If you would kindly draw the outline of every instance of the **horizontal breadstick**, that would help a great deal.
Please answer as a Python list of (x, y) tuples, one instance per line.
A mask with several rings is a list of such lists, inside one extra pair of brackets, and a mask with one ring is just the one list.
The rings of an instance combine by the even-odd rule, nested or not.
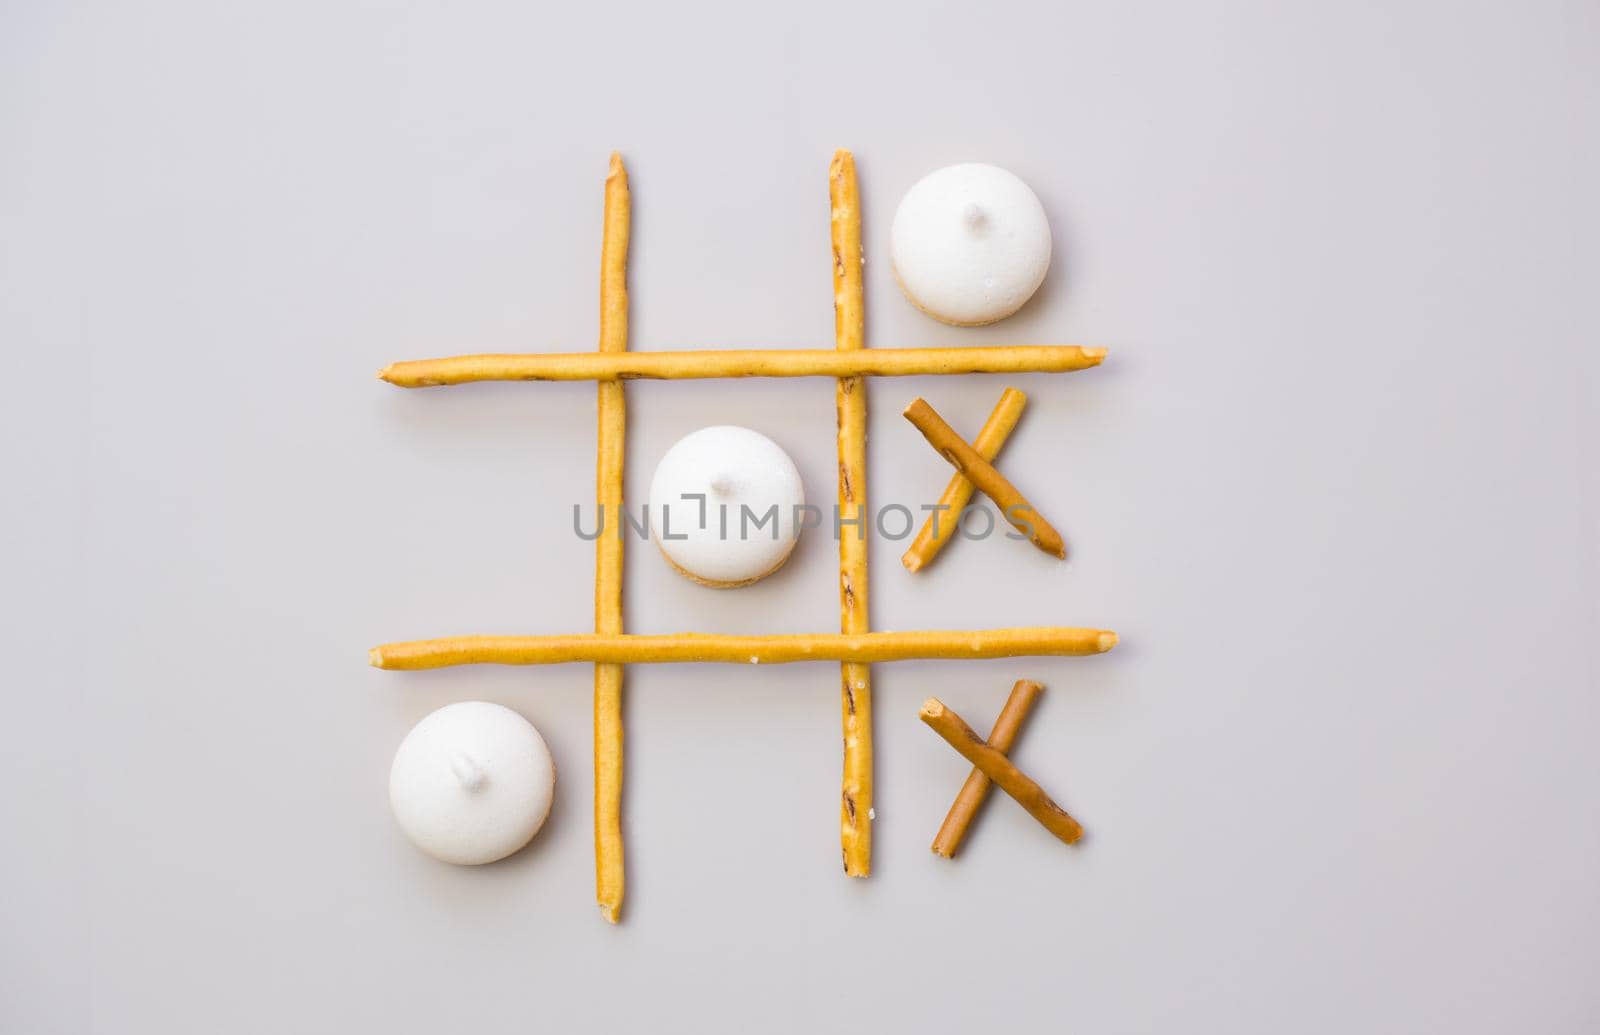
[(936, 699), (929, 698), (922, 706), (919, 716), (923, 721), (1016, 801), (1048, 830), (1062, 841), (1071, 844), (1082, 838), (1083, 829), (1077, 821), (1052, 801), (1039, 785), (1020, 771), (1005, 755), (988, 744), (957, 715)]
[(1014, 486), (964, 440), (923, 400), (923, 399), (917, 398), (903, 413), (945, 459), (1001, 509), (1002, 515), (1040, 549), (1059, 558), (1065, 558), (1066, 552), (1061, 536), (1032, 506)]
[[(956, 533), (960, 516), (974, 492), (974, 485), (958, 471), (951, 478), (939, 502), (939, 507), (924, 524), (911, 546), (901, 557), (903, 565), (914, 574), (931, 562)], [(992, 463), (1016, 425), (1026, 404), (1026, 394), (1014, 388), (1008, 387), (971, 445), (984, 460)]]
[(644, 663), (700, 662), (770, 664), (815, 661), (883, 662), (927, 658), (953, 659), (1098, 654), (1112, 649), (1119, 641), (1115, 632), (1094, 629), (1057, 627), (1028, 627), (966, 631), (873, 632), (858, 634), (800, 634), (741, 636), (694, 633), (659, 635), (615, 634), (580, 634), (537, 636), (472, 636), (386, 644), (369, 651), (370, 664), (382, 669), (417, 670), (469, 664)]
[[(931, 846), (932, 852), (946, 858), (954, 857), (972, 822), (988, 795), (992, 782), (980, 769), (974, 768), (968, 776), (950, 809)], [(988, 745), (1003, 754), (1009, 754), (1023, 723), (1043, 689), (1042, 684), (1024, 679), (1016, 682), (988, 738)]]
[(1061, 372), (1095, 367), (1104, 359), (1107, 349), (1075, 346), (1024, 346), (959, 348), (878, 349), (851, 351), (825, 350), (711, 350), (665, 352), (472, 355), (395, 363), (379, 372), (379, 378), (397, 386), (411, 388), (488, 381), (570, 381), (636, 379), (686, 379), (825, 376), (832, 377), (932, 375), (978, 373)]

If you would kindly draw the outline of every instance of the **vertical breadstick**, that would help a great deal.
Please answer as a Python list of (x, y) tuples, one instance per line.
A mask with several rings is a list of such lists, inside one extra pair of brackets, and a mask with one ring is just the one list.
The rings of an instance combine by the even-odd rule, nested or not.
[(1013, 485), (967, 443), (922, 399), (918, 397), (903, 413), (918, 429), (932, 446), (979, 490), (985, 493), (1002, 511), (1002, 515), (1040, 549), (1059, 558), (1065, 558), (1065, 547), (1060, 535), (1032, 506)]
[[(597, 901), (606, 921), (617, 923), (624, 895), (624, 863), (620, 816), (623, 760), (622, 690), (623, 667), (618, 664), (596, 664), (594, 684), (594, 824)], [(601, 381), (598, 386), (597, 497), (602, 521), (609, 524), (596, 541), (595, 631), (603, 635), (623, 632), (622, 598), (623, 537), (622, 533), (623, 477), (625, 453), (626, 411), (623, 381)], [(619, 155), (612, 153), (605, 189), (601, 274), (599, 352), (621, 352), (627, 349), (626, 261), (630, 234), (631, 204), (627, 175)]]
[[(866, 456), (866, 415), (865, 380), (860, 377), (840, 377), (836, 388), (840, 546), (841, 632), (848, 635), (869, 631), (865, 494)], [(843, 745), (844, 749), (841, 812), (842, 864), (847, 875), (864, 877), (870, 874), (873, 776), (870, 667), (865, 663), (843, 662), (841, 668)], [(832, 158), (829, 174), (837, 351), (860, 350), (864, 344), (864, 302), (859, 195), (852, 154), (841, 149)]]
[(922, 706), (919, 718), (970, 761), (1060, 840), (1070, 844), (1080, 839), (1083, 833), (1081, 825), (1051, 800), (1038, 784), (1024, 774), (999, 751), (983, 741), (960, 717), (937, 700), (930, 698)]
[[(992, 781), (975, 767), (967, 778), (950, 809), (931, 846), (932, 852), (946, 858), (952, 858), (965, 836), (972, 821), (988, 795)], [(1008, 754), (1027, 716), (1043, 689), (1041, 684), (1027, 680), (1017, 680), (989, 736), (988, 745), (1004, 754)]]
[[(939, 507), (924, 524), (911, 546), (902, 557), (902, 564), (914, 574), (931, 562), (955, 534), (961, 513), (974, 492), (974, 485), (958, 471), (952, 477), (939, 502)], [(1026, 394), (1016, 389), (1008, 387), (971, 445), (985, 461), (993, 462), (1016, 425), (1026, 404)]]

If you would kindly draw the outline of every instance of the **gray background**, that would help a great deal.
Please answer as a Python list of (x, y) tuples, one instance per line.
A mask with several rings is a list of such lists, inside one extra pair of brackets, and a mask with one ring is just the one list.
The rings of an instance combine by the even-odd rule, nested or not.
[[(1600, 1026), (1600, 768), (1595, 758), (1597, 597), (1597, 13), (1593, 3), (846, 5), (429, 5), (7, 4), (0, 25), (0, 336), (5, 348), (6, 719), (0, 726), (0, 1025), (6, 1032), (832, 1030), (1581, 1031)], [(878, 381), (872, 385), (871, 490), (877, 502), (931, 500), (948, 472), (898, 413), (918, 393), (969, 434), (1012, 381), (1034, 400), (1003, 464), (1064, 531), (1075, 553), (1065, 566), (1014, 542), (958, 543), (922, 578), (902, 572), (898, 544), (874, 543), (872, 611), (878, 629), (1061, 622), (1119, 629), (1124, 645), (1106, 658), (879, 666), (877, 872), (865, 883), (838, 872), (838, 700), (829, 666), (636, 668), (628, 675), (627, 923), (609, 929), (592, 906), (588, 667), (377, 673), (364, 651), (382, 640), (465, 632), (572, 632), (590, 623), (592, 548), (572, 538), (569, 506), (592, 492), (593, 386), (503, 385), (405, 393), (371, 379), (385, 361), (479, 350), (584, 350), (594, 343), (602, 177), (612, 147), (628, 156), (635, 189), (634, 346), (831, 344), (826, 167), (835, 146), (855, 148), (864, 185), (871, 345), (1085, 342), (1114, 348), (1103, 369), (1069, 376)], [(492, 868), (455, 870), (413, 851), (386, 812), (387, 765), (405, 731), (432, 708), (466, 698), (512, 704), (545, 731), (563, 775), (551, 824), (530, 850)], [(937, 326), (901, 299), (884, 260), (893, 205), (919, 175), (956, 160), (991, 160), (1026, 178), (1051, 213), (1059, 253), (1044, 290), (1019, 316), (984, 331)], [(833, 386), (817, 381), (632, 385), (628, 492), (639, 501), (657, 458), (679, 435), (711, 421), (750, 424), (791, 450), (815, 499), (831, 495)], [(955, 864), (926, 850), (966, 767), (914, 717), (935, 694), (985, 728), (1019, 675), (1049, 684), (1017, 754), (1091, 831), (1077, 850), (1058, 845), (1008, 800), (995, 798)], [(812, 535), (781, 575), (736, 594), (697, 589), (637, 545), (627, 555), (632, 630), (825, 631), (835, 623), (833, 544)]]

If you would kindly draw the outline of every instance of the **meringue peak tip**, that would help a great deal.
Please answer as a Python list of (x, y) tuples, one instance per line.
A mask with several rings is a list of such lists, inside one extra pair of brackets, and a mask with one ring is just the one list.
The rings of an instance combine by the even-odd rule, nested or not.
[(476, 792), (483, 787), (487, 779), (487, 774), (481, 765), (470, 755), (464, 751), (458, 751), (450, 758), (450, 768), (462, 787), (469, 792)]

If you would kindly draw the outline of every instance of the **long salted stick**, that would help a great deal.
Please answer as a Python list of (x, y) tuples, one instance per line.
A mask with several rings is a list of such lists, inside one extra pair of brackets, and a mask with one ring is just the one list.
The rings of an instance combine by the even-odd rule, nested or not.
[(871, 632), (860, 634), (787, 634), (744, 636), (695, 633), (656, 635), (618, 634), (578, 634), (535, 636), (470, 636), (384, 644), (369, 651), (369, 661), (376, 668), (392, 670), (422, 670), (469, 664), (650, 663), (690, 663), (777, 664), (819, 661), (872, 663), (922, 659), (981, 659), (1024, 656), (1078, 656), (1105, 653), (1118, 644), (1118, 634), (1108, 630), (1062, 627), (1024, 627), (966, 631)]
[[(954, 856), (978, 811), (988, 796), (992, 782), (980, 769), (974, 768), (967, 778), (952, 805), (931, 846), (933, 853), (946, 858)], [(988, 738), (988, 745), (1003, 754), (1009, 754), (1023, 723), (1043, 689), (1042, 684), (1024, 679), (1016, 682)]]
[(919, 717), (961, 754), (969, 760), (1055, 836), (1070, 845), (1082, 837), (1083, 829), (1077, 821), (1057, 805), (1035, 782), (1020, 771), (999, 751), (988, 744), (957, 715), (936, 699), (929, 698), (922, 706)]
[[(859, 376), (840, 376), (836, 388), (840, 546), (840, 587), (841, 633), (848, 636), (869, 632), (866, 524), (866, 382)], [(844, 872), (850, 876), (867, 877), (871, 870), (871, 823), (873, 816), (873, 740), (870, 667), (863, 661), (844, 661), (841, 666), (843, 765), (841, 805), (841, 837)], [(853, 155), (844, 149), (834, 154), (829, 171), (836, 347), (839, 353), (856, 353), (864, 348), (864, 302), (860, 202)]]
[[(620, 815), (623, 771), (622, 665), (597, 662), (594, 675), (594, 833), (597, 901), (604, 919), (617, 923), (624, 895), (624, 862)], [(627, 175), (619, 155), (612, 153), (605, 189), (601, 267), (599, 351), (603, 353), (624, 353), (627, 347), (628, 316), (626, 265), (631, 223), (631, 199)], [(603, 381), (598, 384), (597, 495), (599, 510), (620, 524), (623, 502), (626, 420), (624, 389), (622, 381)], [(623, 633), (622, 591), (623, 537), (620, 533), (597, 537), (595, 605), (595, 633), (614, 635)]]
[(762, 377), (833, 377), (947, 375), (981, 373), (1069, 372), (1098, 366), (1106, 356), (1106, 348), (1069, 345), (1018, 345), (947, 348), (873, 349), (861, 351), (759, 349), (671, 351), (624, 353), (485, 354), (397, 362), (379, 371), (379, 378), (398, 387), (415, 388), (489, 381), (573, 381), (627, 379), (700, 379)]
[(903, 413), (920, 431), (932, 446), (979, 490), (985, 493), (1002, 511), (1003, 516), (1040, 549), (1059, 558), (1065, 558), (1065, 546), (1060, 535), (1009, 481), (964, 440), (922, 399), (918, 397)]
[[(974, 485), (958, 471), (952, 477), (939, 501), (938, 509), (931, 515), (901, 559), (904, 566), (915, 574), (932, 561), (955, 534), (961, 514), (974, 492)], [(1016, 425), (1026, 404), (1026, 394), (1014, 388), (1008, 387), (971, 445), (985, 461), (992, 463)]]

